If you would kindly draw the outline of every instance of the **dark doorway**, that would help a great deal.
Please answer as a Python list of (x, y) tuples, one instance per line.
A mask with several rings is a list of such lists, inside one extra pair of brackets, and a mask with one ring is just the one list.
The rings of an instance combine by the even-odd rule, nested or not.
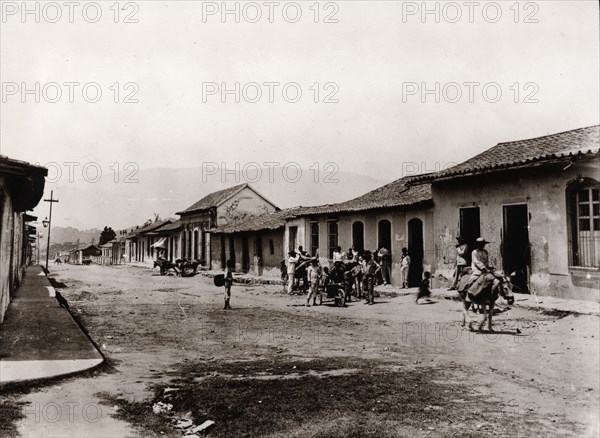
[(352, 242), (356, 250), (360, 252), (364, 251), (364, 224), (360, 221), (355, 221), (352, 226)]
[(386, 220), (381, 220), (378, 224), (378, 249), (385, 248), (389, 251), (391, 251), (391, 245), (392, 241), (391, 234), (391, 225), (390, 221)]
[(221, 268), (225, 270), (226, 264), (226, 246), (225, 237), (223, 234), (220, 238), (220, 260)]
[(415, 287), (419, 286), (423, 272), (423, 258), (424, 254), (423, 241), (423, 223), (420, 219), (414, 218), (408, 222), (408, 251), (411, 259), (410, 264), (408, 278), (408, 287)]
[(514, 273), (511, 279), (515, 288), (515, 292), (529, 293), (528, 283), (529, 283), (530, 266), (529, 221), (528, 209), (526, 204), (515, 205), (503, 206), (503, 230), (502, 249), (503, 267), (505, 274), (510, 275)]
[(288, 244), (289, 242), (289, 247), (288, 251), (296, 250), (297, 239), (297, 235), (298, 227), (296, 226), (290, 226), (289, 229), (289, 237)]
[(460, 234), (465, 240), (469, 246), (469, 250), (474, 249), (474, 244), (477, 238), (481, 237), (480, 232), (480, 211), (479, 207), (460, 208)]
[(248, 272), (250, 268), (249, 253), (249, 241), (248, 236), (242, 236), (242, 271), (244, 272)]
[(198, 236), (199, 238), (198, 230), (194, 230), (193, 236), (193, 259), (198, 260), (198, 247), (200, 243), (199, 240)]
[(230, 259), (233, 267), (233, 270), (235, 270), (236, 259), (235, 254), (234, 238), (231, 234), (229, 237), (229, 261)]

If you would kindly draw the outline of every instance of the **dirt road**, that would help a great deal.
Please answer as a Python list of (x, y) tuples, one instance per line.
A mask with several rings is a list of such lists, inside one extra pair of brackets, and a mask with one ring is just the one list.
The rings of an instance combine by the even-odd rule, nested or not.
[[(223, 311), (222, 291), (204, 277), (182, 278), (163, 276), (142, 267), (54, 266), (50, 274), (68, 286), (60, 291), (69, 300), (73, 314), (79, 319), (110, 364), (93, 373), (27, 389), (21, 388), (0, 396), (3, 405), (19, 406), (23, 417), (14, 421), (10, 433), (25, 436), (182, 436), (173, 424), (178, 417), (199, 424), (207, 418), (216, 422), (209, 436), (477, 436), (599, 436), (599, 317), (554, 315), (520, 309), (518, 303), (494, 317), (495, 333), (472, 333), (460, 329), (460, 303), (443, 299), (431, 305), (416, 305), (412, 296), (381, 298), (373, 307), (354, 302), (341, 309), (328, 304), (307, 308), (302, 297), (284, 295), (279, 286), (233, 286), (232, 311)], [(155, 414), (151, 408), (157, 400), (173, 405), (171, 412)], [(166, 387), (173, 388), (173, 396), (164, 396)]]

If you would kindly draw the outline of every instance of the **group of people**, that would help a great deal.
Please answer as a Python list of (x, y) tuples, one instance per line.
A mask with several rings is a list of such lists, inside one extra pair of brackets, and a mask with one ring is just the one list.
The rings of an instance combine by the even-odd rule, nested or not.
[[(327, 267), (321, 267), (318, 258), (310, 255), (300, 246), (297, 250), (289, 250), (287, 262), (282, 260), (282, 279), (287, 286), (287, 292), (292, 295), (302, 279), (305, 291), (308, 284), (309, 290), (307, 301), (308, 306), (311, 300), (316, 301), (319, 286), (328, 283), (345, 283), (351, 288), (353, 284), (360, 299), (364, 290), (367, 304), (373, 304), (374, 292), (374, 286), (380, 284), (386, 285), (391, 283), (390, 269), (391, 265), (391, 255), (388, 249), (384, 247), (374, 251), (359, 251), (354, 245), (345, 252), (338, 246), (332, 251), (332, 259), (333, 265), (330, 271)], [(400, 273), (402, 281), (402, 287), (408, 287), (408, 274), (410, 266), (410, 258), (407, 248), (402, 248), (402, 252)], [(344, 279), (346, 273), (352, 280)]]
[[(287, 292), (291, 295), (302, 279), (304, 289), (308, 285), (308, 292), (306, 306), (314, 305), (319, 294), (319, 287), (329, 284), (346, 284), (350, 290), (355, 287), (359, 300), (364, 293), (367, 304), (374, 304), (374, 285), (379, 284), (390, 284), (390, 253), (385, 247), (375, 251), (358, 251), (354, 246), (343, 252), (339, 246), (334, 249), (332, 258), (333, 264), (331, 270), (320, 265), (318, 257), (310, 256), (300, 245), (297, 251), (289, 250), (287, 262), (282, 262), (282, 280), (286, 280)], [(476, 295), (480, 291), (491, 285), (494, 286), (499, 281), (489, 260), (489, 256), (485, 246), (488, 242), (483, 238), (476, 239), (474, 251), (470, 252), (468, 243), (462, 236), (458, 236), (456, 248), (456, 267), (452, 285), (449, 290), (457, 290), (468, 289), (469, 293)], [(431, 273), (425, 272), (420, 282), (416, 302), (430, 303)], [(225, 270), (225, 310), (231, 309), (230, 302), (234, 268), (231, 260), (227, 260)], [(407, 248), (402, 248), (402, 255), (400, 263), (400, 271), (402, 288), (408, 288), (408, 275), (411, 261)], [(300, 269), (305, 269), (301, 276), (297, 275)], [(353, 279), (350, 284), (348, 277)]]

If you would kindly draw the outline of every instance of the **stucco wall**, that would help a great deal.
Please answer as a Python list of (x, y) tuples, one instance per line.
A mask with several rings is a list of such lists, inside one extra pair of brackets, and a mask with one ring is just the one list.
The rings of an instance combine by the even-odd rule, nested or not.
[[(347, 213), (337, 215), (338, 221), (338, 243), (344, 252), (353, 245), (352, 224), (358, 220), (364, 223), (364, 248), (373, 251), (377, 249), (379, 240), (378, 231), (378, 225), (381, 220), (388, 220), (391, 224), (391, 231), (392, 245), (390, 249), (392, 254), (391, 279), (393, 285), (400, 285), (400, 265), (401, 249), (408, 245), (408, 222), (415, 217), (423, 221), (423, 243), (424, 249), (423, 270), (433, 270), (434, 263), (433, 208), (423, 209), (391, 209), (370, 213)], [(310, 252), (310, 221), (307, 217), (287, 221), (284, 242), (286, 255), (288, 251), (289, 226), (298, 226), (298, 245), (303, 245), (306, 250)], [(320, 216), (317, 218), (319, 225), (319, 255), (320, 263), (324, 266), (329, 266), (328, 251), (327, 216)]]
[(26, 261), (23, 256), (26, 236), (24, 234), (24, 228), (23, 213), (14, 213), (11, 195), (6, 186), (4, 178), (1, 174), (0, 176), (0, 287), (0, 323), (3, 321), (5, 312), (11, 300), (11, 296), (22, 280)]
[(276, 210), (275, 206), (249, 188), (247, 187), (226, 201), (217, 208), (217, 226), (221, 226), (235, 220), (243, 218), (250, 215), (258, 215), (269, 212), (273, 212)]
[(599, 160), (579, 162), (565, 170), (563, 165), (551, 169), (530, 169), (488, 176), (442, 182), (433, 184), (433, 196), (435, 207), (434, 229), (435, 243), (436, 278), (440, 284), (448, 285), (445, 280), (451, 278), (455, 262), (455, 238), (459, 233), (459, 207), (479, 206), (481, 235), (489, 241), (488, 249), (491, 263), (500, 268), (502, 264), (501, 248), (503, 227), (503, 206), (513, 204), (527, 204), (529, 215), (529, 237), (531, 248), (531, 271), (530, 286), (536, 294), (570, 298), (598, 300), (598, 280), (593, 278), (584, 286), (574, 284), (569, 265), (566, 188), (568, 183), (580, 175), (600, 180)]

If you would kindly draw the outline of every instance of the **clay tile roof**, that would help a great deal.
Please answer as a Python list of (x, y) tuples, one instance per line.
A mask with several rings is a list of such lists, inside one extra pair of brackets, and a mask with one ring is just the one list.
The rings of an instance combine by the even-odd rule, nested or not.
[(577, 157), (598, 153), (600, 149), (600, 142), (599, 138), (600, 126), (597, 125), (530, 139), (501, 143), (460, 164), (439, 172), (413, 177), (413, 181), (431, 181), (455, 176), (472, 175), (495, 172), (508, 169), (527, 166), (533, 163), (547, 161), (564, 158)]
[(239, 232), (247, 232), (263, 230), (273, 230), (285, 227), (285, 219), (296, 217), (298, 213), (302, 211), (303, 207), (295, 207), (297, 208), (292, 208), (245, 218), (222, 226), (211, 229), (210, 232), (214, 233), (229, 234)]
[(141, 227), (138, 229), (133, 230), (127, 237), (131, 237), (149, 232), (156, 230), (166, 225), (171, 223), (171, 220), (158, 220), (160, 221), (153, 222), (150, 224), (146, 226)]
[(163, 232), (168, 231), (174, 231), (180, 228), (181, 228), (182, 224), (180, 220), (177, 220), (173, 222), (165, 225), (161, 227), (157, 231)]
[(302, 208), (298, 215), (312, 215), (362, 211), (375, 209), (395, 207), (407, 207), (432, 201), (431, 186), (426, 184), (412, 186), (406, 185), (410, 181), (410, 177), (404, 177), (369, 192), (351, 200), (339, 203), (319, 206)]
[(207, 195), (186, 209), (180, 212), (175, 213), (179, 215), (190, 213), (206, 210), (216, 207), (229, 198), (246, 187), (248, 187), (248, 183), (244, 183), (225, 189), (219, 191), (213, 192)]

